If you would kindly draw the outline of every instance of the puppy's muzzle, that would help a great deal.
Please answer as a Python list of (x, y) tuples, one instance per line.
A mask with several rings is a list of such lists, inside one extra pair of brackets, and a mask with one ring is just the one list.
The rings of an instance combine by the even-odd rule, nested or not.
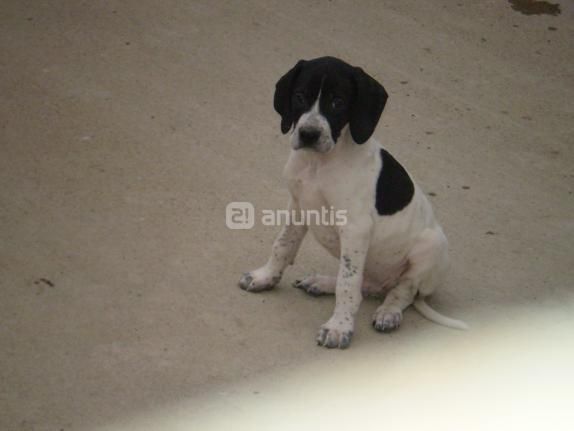
[(309, 127), (299, 129), (299, 136), (300, 148), (310, 148), (316, 145), (318, 141), (321, 134), (321, 131), (315, 128)]

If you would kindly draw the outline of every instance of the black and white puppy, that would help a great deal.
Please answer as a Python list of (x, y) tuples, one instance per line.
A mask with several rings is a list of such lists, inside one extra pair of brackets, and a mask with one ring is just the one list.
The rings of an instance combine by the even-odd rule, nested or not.
[(301, 60), (278, 81), (274, 98), (274, 107), (281, 117), (281, 131), (286, 133), (293, 129), (291, 139), (292, 151), (284, 170), (291, 196), (288, 209), (296, 211), (330, 209), (346, 211), (347, 222), (343, 225), (305, 224), (289, 224), (284, 226), (273, 245), (270, 257), (263, 267), (243, 274), (239, 282), (240, 287), (253, 293), (271, 289), (278, 284), (285, 268), (292, 263), (307, 230), (311, 230), (319, 243), (340, 261), (337, 277), (313, 274), (294, 285), (313, 295), (336, 294), (336, 305), (332, 317), (319, 329), (317, 344), (330, 348), (346, 348), (350, 344), (354, 329), (354, 320), (363, 296), (384, 294), (385, 298), (372, 319), (375, 330), (386, 332), (397, 328), (401, 322), (403, 310), (411, 304), (423, 315), (433, 321), (454, 328), (466, 328), (464, 323), (439, 314), (424, 303), (424, 297), (430, 295), (442, 281), (448, 265), (447, 240), (435, 218), (429, 201), (407, 172), (372, 136), (388, 98), (383, 86), (362, 70), (333, 57), (323, 57), (308, 61)]

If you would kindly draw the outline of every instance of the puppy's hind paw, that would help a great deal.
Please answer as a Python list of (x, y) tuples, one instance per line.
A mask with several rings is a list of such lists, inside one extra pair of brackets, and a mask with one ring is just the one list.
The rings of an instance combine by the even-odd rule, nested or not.
[(311, 275), (306, 277), (302, 280), (297, 280), (293, 283), (293, 287), (300, 289), (311, 296), (315, 297), (327, 295), (334, 294), (336, 282), (336, 278), (322, 275)]
[(303, 290), (306, 293), (311, 296), (316, 297), (327, 295), (327, 293), (323, 291), (315, 284), (310, 284), (305, 282), (305, 280), (297, 280), (293, 283), (293, 287)]
[(378, 310), (374, 314), (372, 324), (375, 330), (386, 333), (396, 330), (399, 327), (402, 320), (402, 312), (398, 311)]

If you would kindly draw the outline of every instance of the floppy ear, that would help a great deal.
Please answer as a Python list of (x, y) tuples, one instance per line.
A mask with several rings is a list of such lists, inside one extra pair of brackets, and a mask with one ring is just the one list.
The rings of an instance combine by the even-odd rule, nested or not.
[(290, 130), (293, 123), (293, 118), (291, 106), (292, 87), (298, 75), (301, 68), (305, 61), (301, 59), (295, 66), (284, 75), (280, 79), (277, 83), (274, 98), (274, 107), (281, 117), (281, 130), (283, 134), (287, 133)]
[(357, 66), (354, 70), (353, 75), (355, 82), (355, 96), (351, 107), (350, 120), (350, 130), (353, 140), (358, 144), (362, 144), (370, 138), (376, 127), (387, 100), (388, 96), (383, 86)]

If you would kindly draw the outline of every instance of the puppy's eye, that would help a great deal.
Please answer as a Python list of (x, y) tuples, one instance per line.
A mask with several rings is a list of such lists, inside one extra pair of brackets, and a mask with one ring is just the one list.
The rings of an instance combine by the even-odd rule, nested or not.
[(304, 107), (306, 104), (306, 99), (304, 94), (300, 92), (298, 92), (294, 94), (293, 98), (293, 102), (295, 106), (300, 107)]
[(341, 109), (344, 107), (345, 103), (343, 99), (339, 97), (335, 97), (331, 102), (331, 108), (336, 111)]

